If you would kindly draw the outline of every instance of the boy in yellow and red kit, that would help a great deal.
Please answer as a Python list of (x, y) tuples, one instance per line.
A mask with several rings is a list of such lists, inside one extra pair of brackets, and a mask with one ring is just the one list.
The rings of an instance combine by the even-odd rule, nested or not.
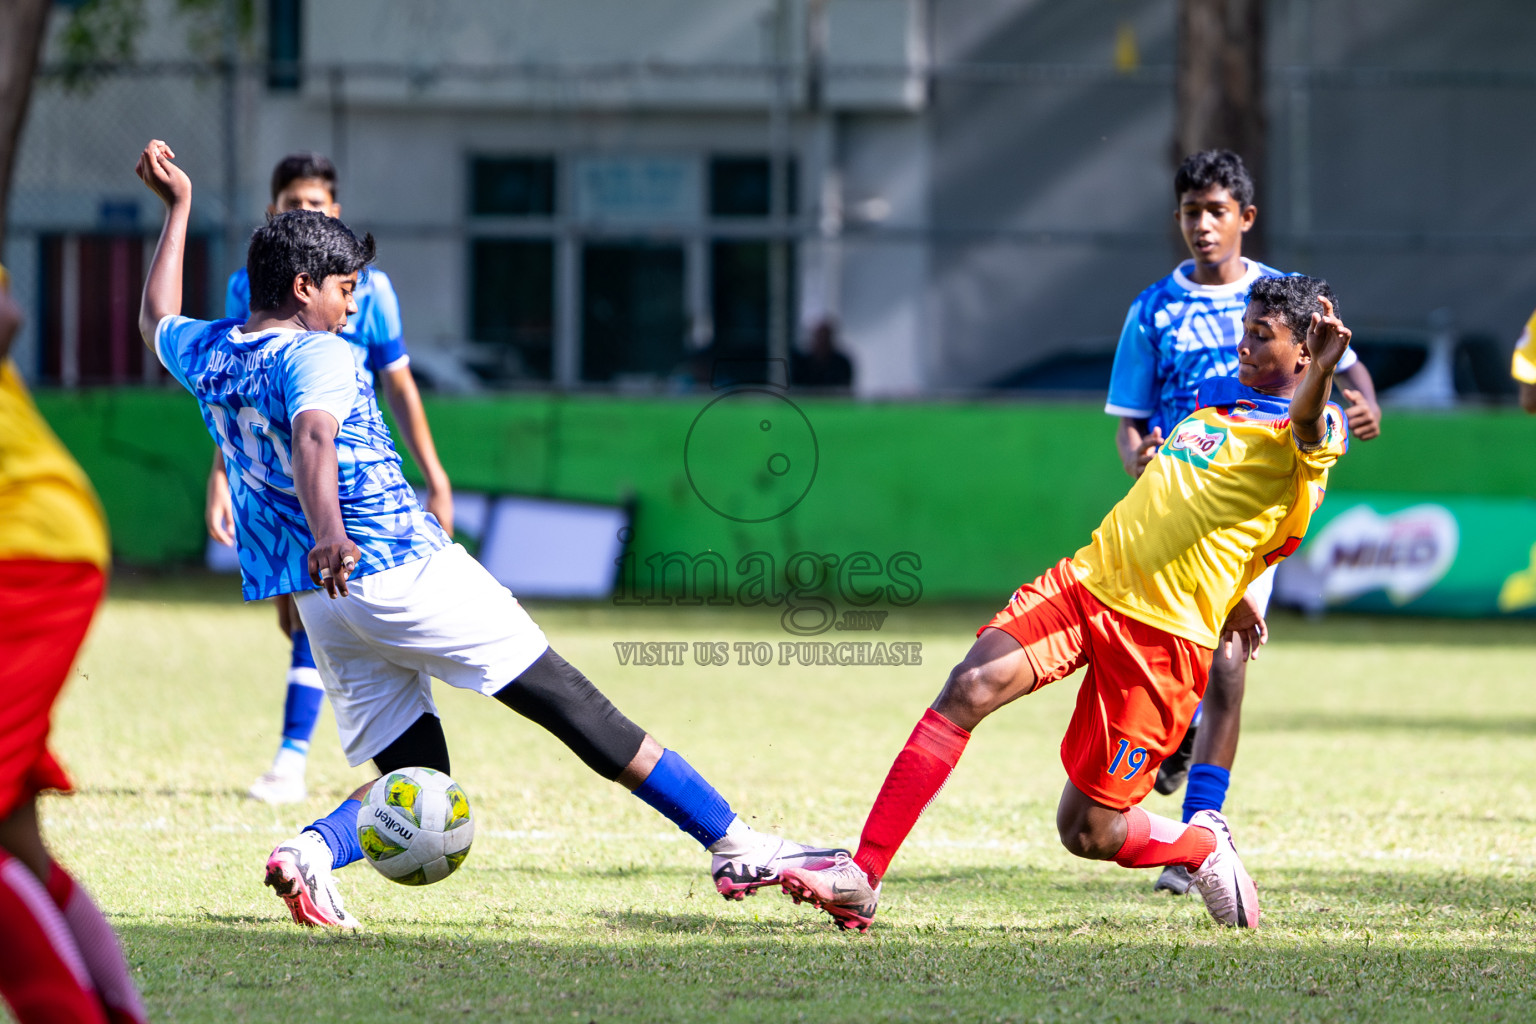
[(41, 837), (35, 797), (43, 790), (70, 790), (70, 780), (46, 746), (51, 712), (102, 595), (110, 555), (105, 522), (89, 481), (39, 415), (8, 353), (22, 318), (0, 267), (0, 993), (20, 1023), (141, 1022), (145, 1016), (113, 932), (92, 899), (50, 855)]
[(1261, 614), (1244, 593), (1250, 582), (1297, 548), (1323, 495), (1328, 471), (1347, 447), (1344, 413), (1327, 402), (1334, 370), (1351, 336), (1337, 316), (1327, 282), (1297, 275), (1253, 282), (1237, 348), (1239, 376), (1210, 378), (1199, 385), (1196, 410), (1178, 423), (1126, 497), (1110, 511), (1087, 545), (1021, 589), (985, 627), (899, 754), (867, 819), (857, 854), (818, 870), (788, 868), (780, 879), (785, 893), (826, 910), (840, 927), (867, 930), (878, 906), (881, 879), (899, 847), (950, 774), (977, 724), (999, 707), (1087, 666), (1061, 752), (1068, 779), (1056, 813), (1061, 842), (1075, 855), (1137, 868), (1176, 864), (1187, 866), (1213, 917), (1222, 924), (1256, 928), (1260, 914), (1255, 886), (1238, 857), (1226, 821), (1217, 811), (1201, 810), (1186, 825), (1136, 807), (1152, 787), (1159, 763), (1177, 748), (1205, 688), (1213, 652), (1229, 644), (1246, 659), (1268, 636)]

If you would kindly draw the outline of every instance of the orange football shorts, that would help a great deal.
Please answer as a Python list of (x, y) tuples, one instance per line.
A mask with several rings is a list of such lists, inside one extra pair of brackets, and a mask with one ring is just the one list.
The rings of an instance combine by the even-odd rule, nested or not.
[(1120, 810), (1139, 803), (1153, 786), (1160, 763), (1179, 746), (1206, 687), (1213, 651), (1108, 608), (1079, 581), (1066, 558), (1035, 580), (1021, 587), (1002, 611), (983, 627), (1003, 630), (1020, 643), (1041, 686), (1060, 680), (1086, 665), (1075, 708), (1061, 746), (1062, 761), (1071, 783), (1096, 802)]

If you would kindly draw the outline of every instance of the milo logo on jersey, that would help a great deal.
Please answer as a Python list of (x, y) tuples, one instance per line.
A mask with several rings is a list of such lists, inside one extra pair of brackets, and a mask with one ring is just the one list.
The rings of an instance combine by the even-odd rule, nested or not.
[(1225, 427), (1214, 426), (1194, 418), (1188, 418), (1175, 427), (1171, 437), (1161, 447), (1162, 452), (1201, 468), (1209, 467), (1215, 455), (1227, 440), (1228, 431)]

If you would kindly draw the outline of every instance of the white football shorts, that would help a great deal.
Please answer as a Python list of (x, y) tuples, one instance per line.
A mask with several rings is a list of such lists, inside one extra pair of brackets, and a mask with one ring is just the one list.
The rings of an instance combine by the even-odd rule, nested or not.
[(508, 589), (495, 580), (462, 546), (454, 545), (408, 563), (347, 582), (350, 596), (330, 599), (322, 589), (295, 594), (295, 604), (304, 623), (349, 764), (357, 767), (386, 748), (424, 713), (436, 713), (430, 686), (434, 677), (456, 687), (493, 695), (524, 672), (549, 646), (545, 636)]

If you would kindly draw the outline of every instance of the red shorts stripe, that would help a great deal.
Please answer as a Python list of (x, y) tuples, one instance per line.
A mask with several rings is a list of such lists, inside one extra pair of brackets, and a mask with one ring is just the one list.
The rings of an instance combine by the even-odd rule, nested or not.
[(15, 808), (44, 789), (70, 790), (69, 778), (47, 748), (51, 709), (64, 684), (102, 594), (106, 578), (96, 565), (32, 560), (0, 561), (0, 818), (8, 817)]
[(1105, 607), (1077, 578), (1066, 558), (1034, 581), (1021, 587), (1003, 610), (982, 628), (999, 628), (1019, 641), (1042, 686), (1087, 667), (1061, 750), (1062, 762), (1072, 783), (1097, 803), (1122, 809), (1138, 804), (1152, 787), (1160, 762), (1177, 748), (1205, 690), (1213, 651)]

